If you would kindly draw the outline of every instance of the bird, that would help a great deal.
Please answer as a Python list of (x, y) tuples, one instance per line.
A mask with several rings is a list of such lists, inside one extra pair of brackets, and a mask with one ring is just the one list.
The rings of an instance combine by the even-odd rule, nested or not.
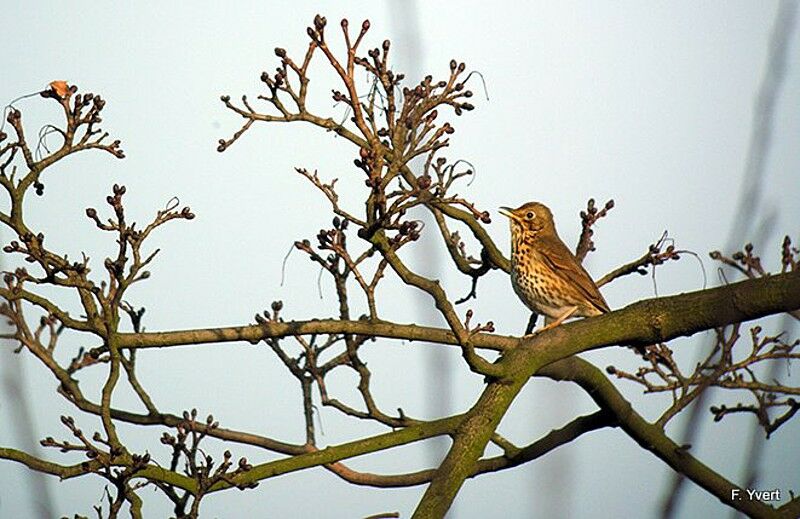
[(509, 218), (511, 234), (511, 283), (516, 294), (532, 312), (526, 335), (531, 334), (539, 314), (544, 314), (550, 322), (536, 333), (553, 328), (571, 317), (594, 317), (610, 312), (610, 308), (591, 277), (574, 255), (558, 236), (552, 213), (544, 204), (537, 202), (528, 202), (517, 208), (501, 207), (499, 212)]

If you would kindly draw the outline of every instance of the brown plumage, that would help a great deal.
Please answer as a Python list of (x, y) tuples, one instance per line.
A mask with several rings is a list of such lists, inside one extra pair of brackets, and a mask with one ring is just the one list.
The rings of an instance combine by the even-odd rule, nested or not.
[(611, 310), (590, 276), (558, 236), (551, 211), (541, 203), (529, 202), (516, 209), (502, 207), (500, 212), (509, 218), (511, 230), (511, 281), (515, 292), (531, 311), (537, 314), (543, 314), (553, 320), (546, 328), (556, 326), (569, 317), (577, 316), (588, 317), (600, 315)]

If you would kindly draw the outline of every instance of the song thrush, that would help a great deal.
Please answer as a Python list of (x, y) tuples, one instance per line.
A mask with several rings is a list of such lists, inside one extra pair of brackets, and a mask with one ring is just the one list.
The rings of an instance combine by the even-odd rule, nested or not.
[(535, 323), (537, 314), (543, 314), (552, 320), (542, 331), (561, 324), (564, 320), (574, 316), (590, 317), (611, 311), (609, 307), (590, 276), (569, 249), (558, 236), (551, 211), (543, 203), (529, 202), (516, 209), (501, 207), (500, 212), (509, 218), (511, 233), (511, 280), (514, 291), (533, 313), (526, 333), (530, 333)]

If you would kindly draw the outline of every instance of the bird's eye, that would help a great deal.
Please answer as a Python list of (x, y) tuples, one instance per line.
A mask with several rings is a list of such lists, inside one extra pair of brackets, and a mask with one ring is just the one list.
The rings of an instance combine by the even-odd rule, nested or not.
[(534, 214), (533, 212), (529, 212), (526, 214), (526, 218), (530, 220), (531, 219), (533, 219), (535, 215)]

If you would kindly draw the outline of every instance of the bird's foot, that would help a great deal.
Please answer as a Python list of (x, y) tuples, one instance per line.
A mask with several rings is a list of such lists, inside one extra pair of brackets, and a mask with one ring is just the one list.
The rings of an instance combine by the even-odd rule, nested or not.
[(538, 330), (528, 334), (526, 334), (520, 339), (524, 340), (532, 338), (554, 327), (553, 324), (557, 325), (561, 323), (551, 323), (551, 324), (544, 326)]
[(521, 339), (524, 340), (532, 338), (561, 324), (561, 323), (557, 322), (553, 322), (531, 333), (523, 335)]

